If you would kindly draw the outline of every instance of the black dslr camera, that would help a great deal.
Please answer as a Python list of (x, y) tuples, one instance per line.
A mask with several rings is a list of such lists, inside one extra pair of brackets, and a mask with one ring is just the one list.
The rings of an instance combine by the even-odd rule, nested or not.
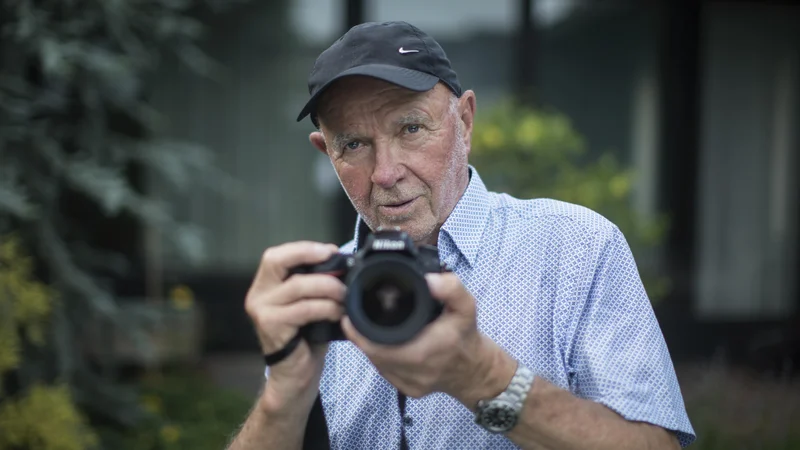
[[(428, 273), (449, 271), (439, 259), (437, 247), (431, 246), (415, 246), (407, 234), (397, 229), (391, 230), (379, 229), (367, 237), (364, 246), (355, 255), (336, 254), (324, 262), (314, 265), (301, 265), (290, 270), (290, 274), (326, 273), (336, 276), (345, 283), (347, 289), (344, 301), (346, 313), (356, 329), (367, 339), (379, 344), (401, 344), (412, 339), (427, 325), (441, 315), (442, 307), (440, 302), (431, 297), (424, 275)], [(320, 343), (346, 339), (338, 322), (325, 321), (308, 324), (300, 329), (300, 335), (310, 343)]]

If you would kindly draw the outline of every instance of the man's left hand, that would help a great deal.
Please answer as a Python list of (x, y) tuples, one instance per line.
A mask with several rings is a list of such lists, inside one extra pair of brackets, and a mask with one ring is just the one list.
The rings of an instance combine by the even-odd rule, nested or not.
[(476, 302), (454, 273), (426, 275), (432, 296), (443, 303), (443, 314), (429, 325), (413, 340), (403, 345), (395, 346), (380, 345), (369, 341), (357, 332), (347, 317), (342, 319), (342, 328), (348, 339), (361, 349), (376, 367), (383, 377), (407, 396), (418, 398), (434, 392), (442, 392), (454, 397), (470, 408), (474, 407), (478, 400), (495, 396), (504, 390), (513, 376), (517, 363), (486, 336), (478, 332), (476, 320)]

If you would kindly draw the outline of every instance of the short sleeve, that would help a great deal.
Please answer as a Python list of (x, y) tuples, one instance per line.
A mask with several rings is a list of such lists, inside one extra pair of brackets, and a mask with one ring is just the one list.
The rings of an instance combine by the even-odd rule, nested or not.
[(612, 227), (611, 232), (597, 234), (591, 245), (590, 254), (595, 255), (587, 272), (588, 293), (577, 310), (568, 363), (570, 370), (570, 386), (575, 395), (601, 403), (629, 420), (647, 422), (674, 431), (683, 448), (695, 440), (695, 433), (687, 415), (681, 391), (668, 349), (651, 304), (643, 286), (634, 260), (626, 240), (617, 227)]

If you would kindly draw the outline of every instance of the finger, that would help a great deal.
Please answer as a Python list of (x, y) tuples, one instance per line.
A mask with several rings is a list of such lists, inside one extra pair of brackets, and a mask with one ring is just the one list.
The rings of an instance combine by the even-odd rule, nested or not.
[(390, 364), (394, 367), (401, 367), (409, 365), (413, 367), (419, 367), (420, 362), (435, 344), (440, 341), (434, 328), (434, 323), (423, 329), (420, 333), (407, 343), (399, 345), (385, 345), (374, 343), (359, 333), (348, 317), (344, 316), (341, 321), (341, 326), (346, 338), (363, 351), (366, 356), (377, 365)]
[(254, 282), (254, 288), (264, 284), (272, 285), (285, 279), (290, 268), (305, 264), (316, 264), (325, 261), (339, 250), (335, 245), (308, 241), (301, 241), (283, 244), (267, 249), (262, 255), (261, 261)]
[(362, 335), (355, 327), (347, 316), (344, 316), (341, 321), (341, 326), (344, 334), (352, 343), (358, 347), (367, 355), (371, 358), (390, 359), (396, 358), (400, 352), (403, 352), (409, 345), (382, 345), (371, 341)]
[(286, 324), (296, 327), (300, 327), (310, 323), (324, 320), (335, 322), (341, 320), (344, 314), (344, 306), (329, 299), (320, 298), (318, 299), (306, 299), (281, 307), (278, 313), (280, 317), (280, 322)]
[(341, 328), (346, 338), (359, 348), (367, 355), (380, 354), (378, 346), (367, 339), (357, 331), (348, 316), (344, 316), (341, 321)]
[(324, 274), (308, 274), (306, 275), (295, 275), (291, 277), (269, 293), (269, 303), (277, 305), (292, 303), (300, 299), (321, 298), (329, 299), (338, 302), (342, 302), (346, 293), (346, 286), (337, 278), (333, 276)]
[(467, 313), (474, 309), (474, 300), (458, 278), (456, 274), (452, 273), (428, 273), (426, 278), (432, 297), (442, 302), (446, 309), (450, 309), (458, 312)]
[(344, 307), (329, 299), (309, 299), (284, 306), (268, 306), (264, 305), (253, 313), (251, 317), (256, 327), (264, 351), (270, 353), (284, 347), (297, 333), (297, 329), (311, 322), (327, 320), (334, 321), (340, 320), (344, 313)]

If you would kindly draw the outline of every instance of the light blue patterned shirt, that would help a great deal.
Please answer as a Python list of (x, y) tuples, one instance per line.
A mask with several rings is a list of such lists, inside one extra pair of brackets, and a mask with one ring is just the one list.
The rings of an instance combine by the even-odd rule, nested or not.
[[(489, 192), (473, 167), (468, 188), (441, 229), (438, 242), (440, 258), (450, 266), (477, 301), (477, 327), (522, 364), (543, 378), (576, 395), (605, 405), (629, 420), (650, 422), (676, 432), (683, 447), (694, 441), (694, 431), (688, 418), (670, 356), (628, 245), (617, 227), (598, 214), (586, 208), (549, 199), (520, 200), (505, 194)], [(333, 449), (398, 449), (404, 432), (410, 449), (507, 449), (518, 448), (504, 436), (489, 433), (473, 422), (473, 414), (456, 400), (439, 392), (420, 399), (407, 398), (405, 421), (400, 415), (396, 389), (380, 376), (365, 355), (350, 342), (331, 343), (319, 389)], [(351, 253), (358, 245), (359, 227), (366, 226), (359, 220), (355, 238), (341, 249)]]

